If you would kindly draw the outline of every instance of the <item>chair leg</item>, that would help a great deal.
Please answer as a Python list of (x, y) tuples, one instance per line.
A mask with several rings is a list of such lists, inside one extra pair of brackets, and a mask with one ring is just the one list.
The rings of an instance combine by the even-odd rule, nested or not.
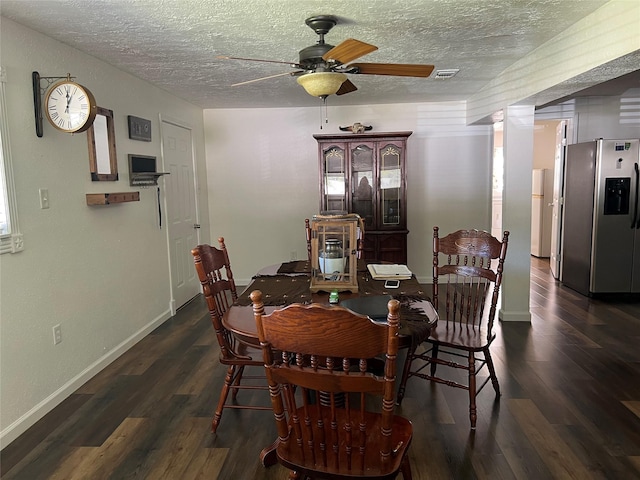
[(226, 401), (229, 393), (230, 387), (233, 381), (236, 365), (230, 365), (227, 370), (227, 371), (221, 391), (218, 404), (212, 421), (212, 433), (216, 433), (217, 428), (219, 424)]
[(494, 389), (496, 393), (496, 397), (499, 397), (501, 395), (498, 381), (493, 362), (490, 353), (489, 348), (485, 348), (483, 351), (487, 365), (489, 371), (492, 384)]
[[(241, 382), (242, 377), (244, 370), (245, 366), (239, 366), (238, 369), (235, 374), (235, 379), (233, 383), (233, 385), (237, 387)], [(238, 388), (234, 388), (233, 390), (232, 388), (232, 398), (235, 402), (237, 396), (238, 390)]]
[(475, 430), (476, 426), (477, 415), (476, 398), (476, 381), (475, 358), (473, 352), (469, 352), (468, 359), (469, 372), (468, 373), (469, 401), (469, 412), (471, 427), (472, 430)]
[(403, 480), (412, 480), (412, 477), (411, 466), (408, 454), (405, 454), (401, 464), (401, 471), (403, 478)]
[(418, 346), (412, 343), (407, 352), (402, 374), (401, 380), (399, 385), (398, 392), (396, 398), (396, 405), (400, 406), (403, 399), (405, 393), (406, 385), (409, 375), (415, 352)]
[[(432, 345), (431, 358), (436, 359), (438, 358), (439, 348), (439, 344), (437, 343), (433, 343)], [(435, 376), (437, 364), (436, 362), (429, 362), (431, 363), (430, 368), (430, 374), (431, 376)]]

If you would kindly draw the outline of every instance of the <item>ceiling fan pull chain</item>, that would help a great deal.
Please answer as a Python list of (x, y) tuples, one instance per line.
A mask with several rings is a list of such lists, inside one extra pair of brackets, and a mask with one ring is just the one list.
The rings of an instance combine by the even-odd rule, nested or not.
[(328, 124), (328, 109), (326, 101), (327, 100), (327, 96), (324, 96), (323, 99), (324, 115), (325, 119), (325, 123)]

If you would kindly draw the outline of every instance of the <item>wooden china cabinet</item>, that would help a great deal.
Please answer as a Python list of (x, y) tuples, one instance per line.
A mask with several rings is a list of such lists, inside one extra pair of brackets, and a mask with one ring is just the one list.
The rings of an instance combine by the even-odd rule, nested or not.
[(403, 132), (351, 134), (314, 134), (319, 147), (320, 212), (340, 212), (357, 213), (365, 220), (364, 259), (407, 264), (407, 238), (408, 232), (406, 214), (406, 172), (405, 168), (406, 142), (412, 131)]

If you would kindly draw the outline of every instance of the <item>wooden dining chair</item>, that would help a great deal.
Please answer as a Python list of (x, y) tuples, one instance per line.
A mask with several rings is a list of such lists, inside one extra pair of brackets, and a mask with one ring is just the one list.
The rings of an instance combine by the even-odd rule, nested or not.
[(307, 217), (305, 220), (305, 230), (306, 244), (308, 257), (308, 261), (311, 262), (312, 258), (312, 248), (311, 246), (312, 232), (310, 224), (310, 221)]
[[(367, 317), (338, 306), (332, 307), (319, 304), (293, 304), (265, 315), (261, 291), (255, 290), (251, 294), (258, 333), (263, 350), (264, 361), (278, 434), (276, 452), (279, 463), (292, 471), (289, 478), (357, 479), (393, 479), (401, 472), (405, 480), (411, 480), (411, 469), (407, 453), (412, 437), (412, 426), (409, 420), (394, 414), (396, 359), (398, 347), (399, 301), (389, 300), (387, 322), (376, 323)], [(384, 370), (380, 372), (370, 366), (376, 363), (376, 356), (384, 356)]]
[[(222, 317), (238, 297), (227, 250), (223, 237), (219, 237), (219, 248), (205, 244), (199, 245), (191, 250), (194, 260), (195, 268), (199, 278), (220, 349), (219, 362), (227, 367), (227, 371), (212, 422), (212, 432), (216, 433), (224, 408), (270, 410), (270, 406), (237, 403), (237, 395), (239, 390), (268, 390), (263, 368), (262, 353), (260, 349), (243, 343), (223, 326)], [(260, 374), (242, 376), (246, 367), (256, 367), (260, 369)], [(232, 403), (227, 402), (230, 391)]]
[[(493, 327), (508, 243), (509, 231), (504, 232), (502, 242), (487, 232), (476, 230), (459, 230), (440, 239), (438, 226), (433, 228), (433, 285), (432, 302), (439, 315), (438, 323), (424, 343), (410, 347), (401, 380), (398, 395), (398, 405), (402, 401), (408, 379), (413, 376), (454, 387), (465, 389), (469, 392), (469, 413), (471, 428), (475, 430), (477, 417), (476, 396), (490, 379), (498, 399), (500, 395), (499, 385), (489, 348), (495, 337)], [(465, 384), (435, 375), (438, 365), (466, 370), (469, 381)], [(486, 366), (488, 370), (488, 377), (477, 387), (477, 374)], [(455, 358), (465, 358), (466, 362), (457, 362)], [(442, 358), (442, 354), (448, 354), (448, 358)], [(415, 352), (423, 347), (425, 351)]]

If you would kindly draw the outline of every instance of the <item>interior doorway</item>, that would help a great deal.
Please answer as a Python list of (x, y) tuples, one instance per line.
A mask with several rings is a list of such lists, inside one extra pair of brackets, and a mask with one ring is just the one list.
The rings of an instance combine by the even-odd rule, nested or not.
[[(542, 170), (546, 177), (545, 195), (539, 197), (532, 189), (532, 248), (532, 254), (550, 262), (550, 267), (554, 278), (560, 279), (562, 224), (562, 199), (564, 167), (566, 146), (571, 136), (572, 123), (570, 119), (541, 119), (534, 122), (534, 148), (532, 169)], [(499, 239), (502, 234), (502, 204), (503, 174), (504, 170), (502, 122), (494, 123), (493, 171), (492, 194), (492, 218), (491, 233)], [(534, 175), (532, 170), (532, 185)], [(534, 207), (539, 210), (533, 212)], [(545, 223), (543, 217), (547, 219)]]

